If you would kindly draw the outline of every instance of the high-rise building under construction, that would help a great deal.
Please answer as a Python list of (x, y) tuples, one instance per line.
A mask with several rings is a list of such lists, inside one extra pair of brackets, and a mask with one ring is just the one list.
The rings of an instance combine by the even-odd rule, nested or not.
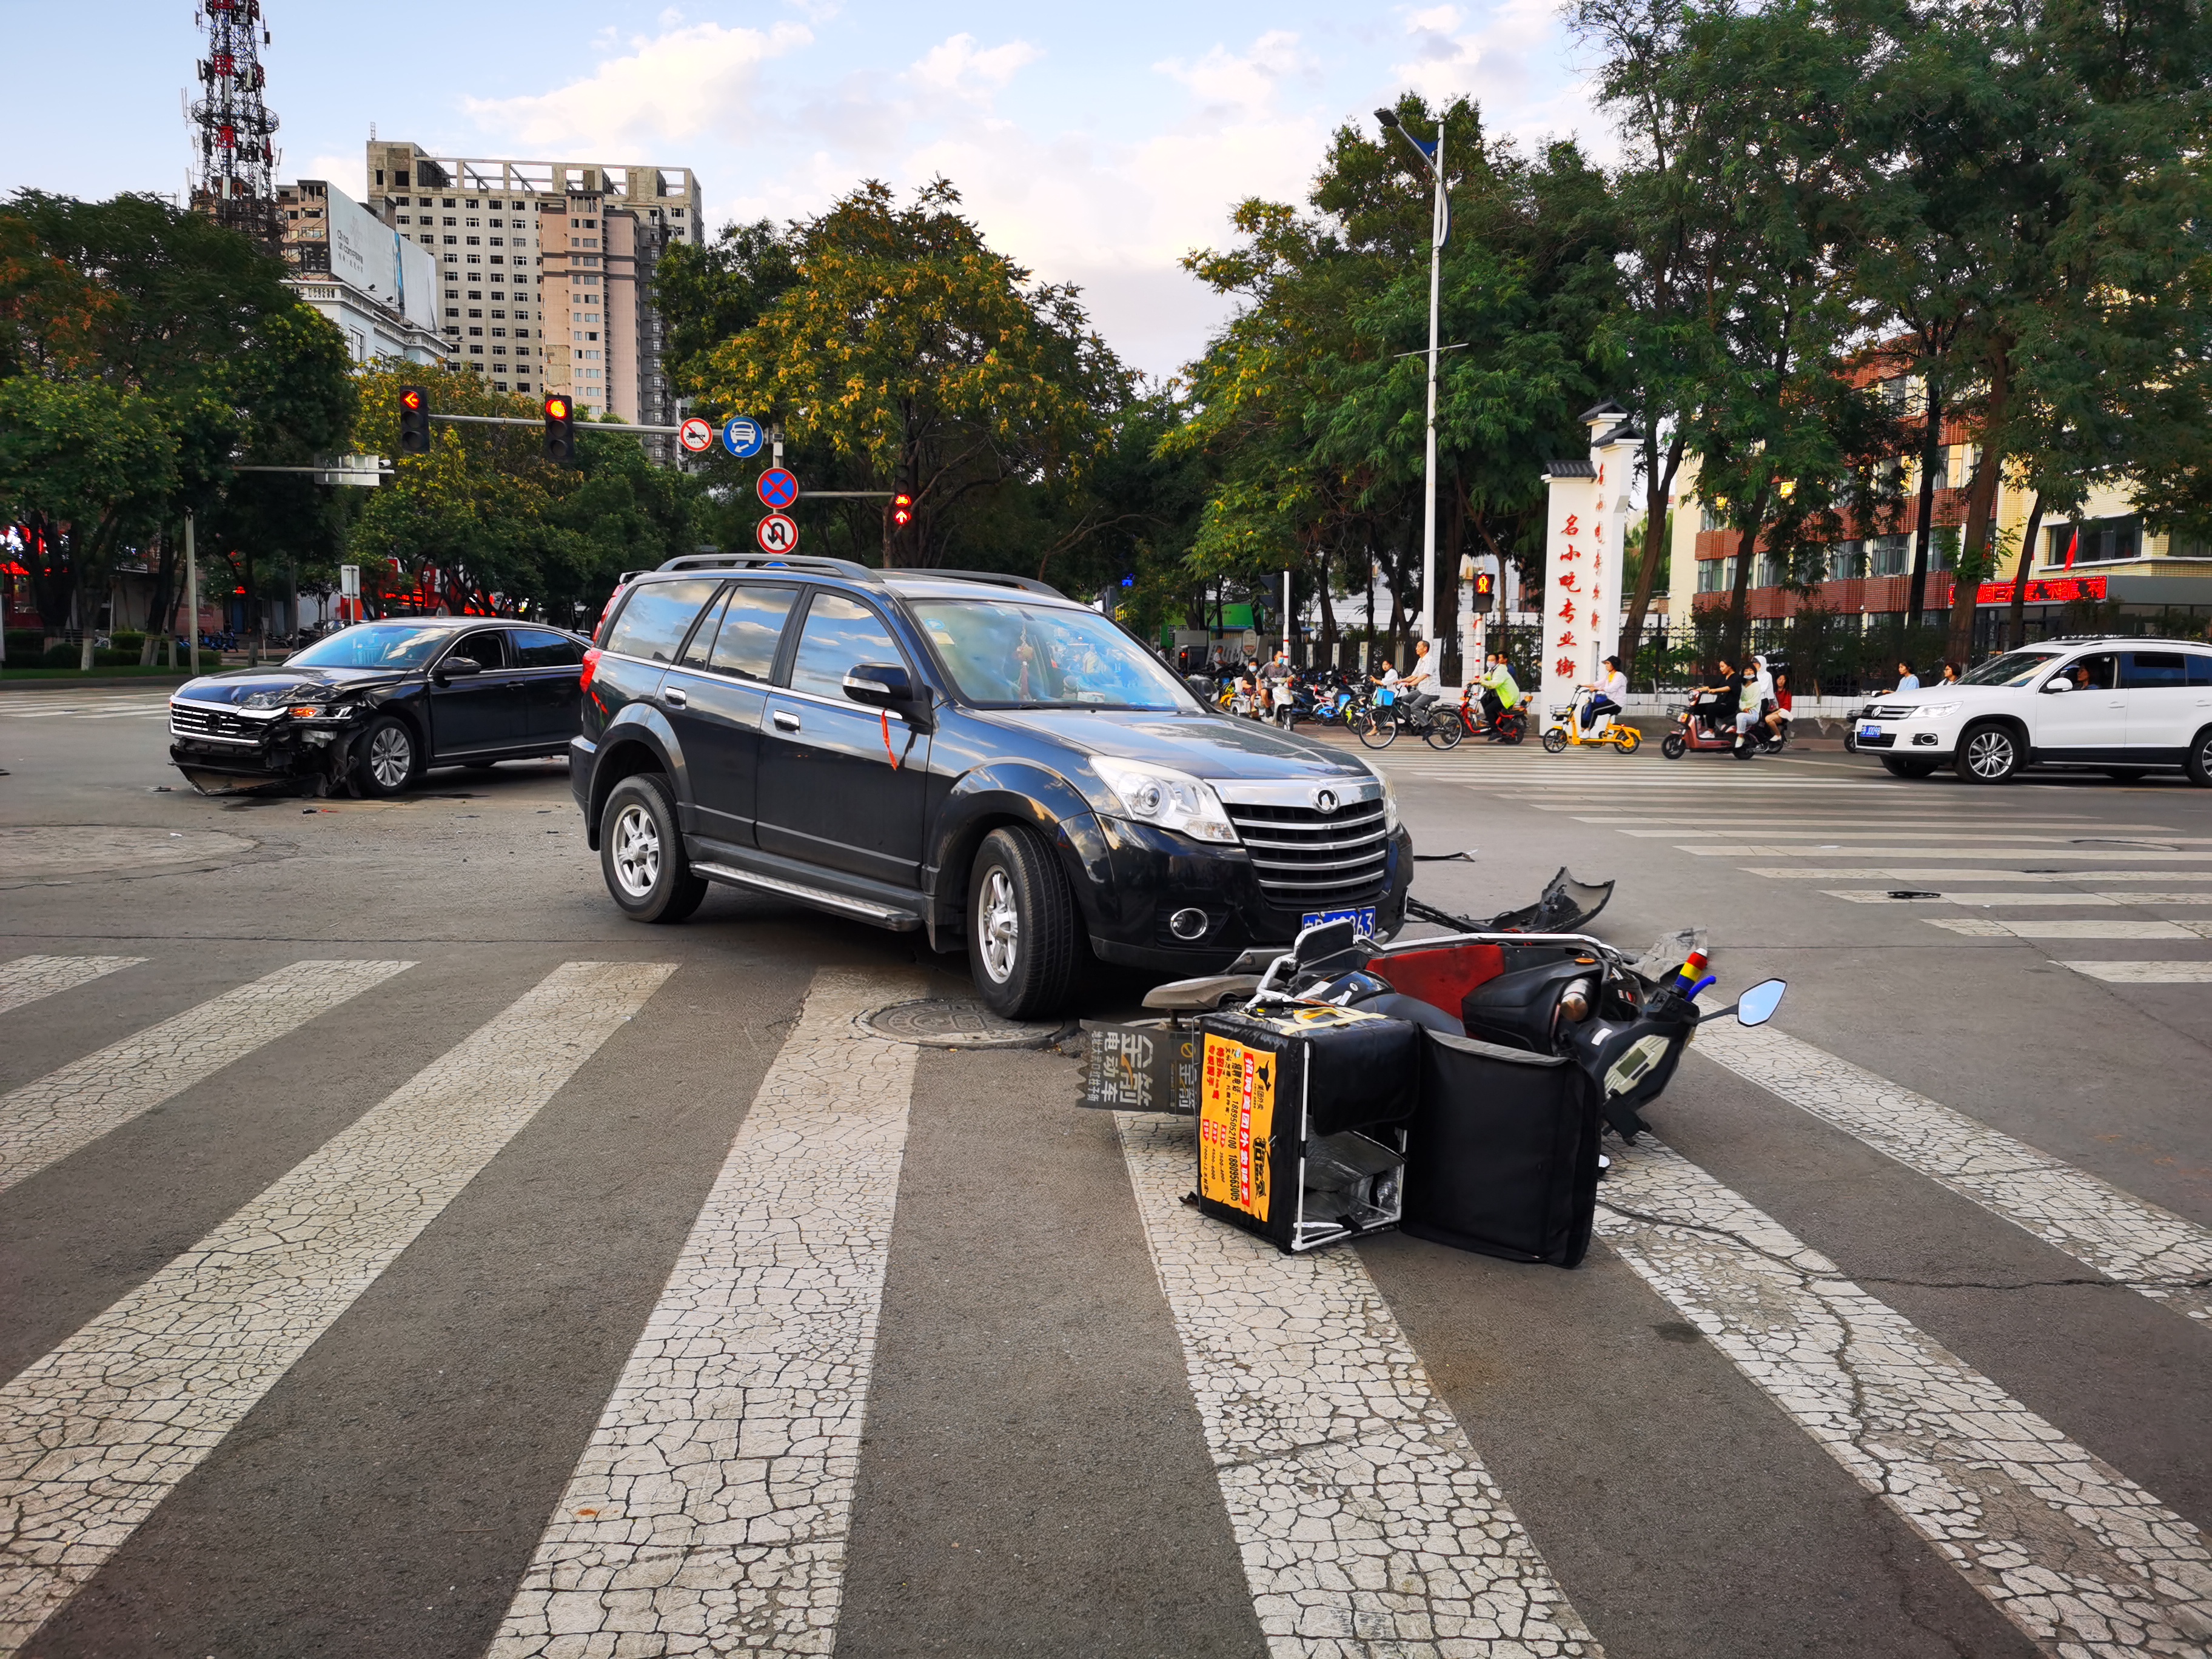
[(410, 143), (370, 141), (367, 161), (368, 202), (388, 225), (436, 255), (441, 321), (452, 362), (484, 374), (495, 390), (567, 392), (586, 415), (605, 413), (643, 424), (673, 424), (676, 409), (662, 360), (665, 330), (651, 293), (655, 268), (669, 247), (703, 240), (701, 196), (696, 175), (688, 168), (435, 157)]

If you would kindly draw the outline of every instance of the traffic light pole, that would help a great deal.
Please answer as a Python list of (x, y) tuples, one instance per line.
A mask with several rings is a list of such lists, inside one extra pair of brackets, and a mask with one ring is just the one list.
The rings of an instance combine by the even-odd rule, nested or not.
[[(432, 413), (428, 418), (434, 421), (463, 423), (503, 425), (543, 428), (544, 417), (531, 418), (462, 416)], [(681, 433), (678, 426), (632, 424), (595, 422), (581, 422), (579, 429), (589, 432), (617, 432), (657, 434), (676, 434)]]

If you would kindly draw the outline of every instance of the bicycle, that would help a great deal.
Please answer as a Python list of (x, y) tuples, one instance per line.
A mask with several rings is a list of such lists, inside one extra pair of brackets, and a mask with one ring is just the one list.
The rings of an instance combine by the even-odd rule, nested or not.
[(1419, 736), (1433, 748), (1447, 751), (1456, 747), (1468, 733), (1455, 708), (1447, 709), (1439, 701), (1418, 708), (1399, 702), (1394, 692), (1379, 688), (1370, 708), (1353, 726), (1363, 745), (1377, 750), (1389, 747), (1401, 730)]

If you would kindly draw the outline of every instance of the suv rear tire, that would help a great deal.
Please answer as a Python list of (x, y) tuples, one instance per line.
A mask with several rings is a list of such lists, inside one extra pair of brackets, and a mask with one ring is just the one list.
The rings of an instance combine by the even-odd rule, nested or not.
[(2207, 726), (2192, 738), (2185, 759), (2185, 774), (2191, 783), (2201, 787), (2212, 787), (2212, 726)]
[(690, 870), (673, 804), (666, 781), (656, 774), (637, 774), (620, 780), (611, 791), (602, 811), (600, 840), (603, 875), (614, 902), (632, 919), (648, 923), (679, 923), (696, 911), (706, 894), (708, 882)]
[(2025, 759), (2021, 737), (2012, 728), (1995, 721), (1968, 727), (1959, 738), (1954, 765), (1958, 777), (1967, 783), (1995, 785), (2010, 781), (2020, 771)]
[(984, 841), (971, 867), (968, 902), (968, 939), (972, 975), (982, 1000), (1001, 1018), (1019, 1020), (1048, 1017), (1059, 1013), (1073, 990), (1083, 945), (1080, 923), (1065, 873), (1042, 838), (1026, 827), (1009, 826), (994, 830)]

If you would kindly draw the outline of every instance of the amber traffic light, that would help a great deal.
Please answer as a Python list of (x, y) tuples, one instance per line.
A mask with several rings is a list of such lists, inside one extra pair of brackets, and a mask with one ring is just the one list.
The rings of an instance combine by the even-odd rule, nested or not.
[(572, 403), (562, 394), (547, 394), (543, 403), (544, 425), (543, 453), (546, 459), (561, 463), (572, 462), (575, 453)]
[(400, 389), (399, 448), (402, 454), (418, 455), (428, 453), (430, 447), (429, 415), (424, 389), (415, 386), (406, 386)]

